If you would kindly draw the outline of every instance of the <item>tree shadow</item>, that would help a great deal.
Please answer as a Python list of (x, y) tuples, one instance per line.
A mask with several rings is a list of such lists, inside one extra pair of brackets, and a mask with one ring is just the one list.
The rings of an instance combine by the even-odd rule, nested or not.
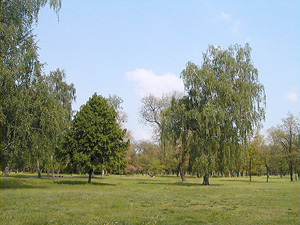
[(38, 178), (37, 174), (36, 176), (34, 175), (19, 174), (12, 174), (14, 175), (10, 175), (6, 178), (12, 178), (16, 179), (25, 178)]
[[(193, 187), (203, 187), (206, 186), (201, 184), (203, 183), (197, 183), (181, 182), (168, 183), (166, 182), (156, 182), (150, 181), (152, 182), (140, 181), (142, 182), (138, 182), (138, 184), (149, 185), (161, 185), (172, 186), (176, 186)], [(223, 184), (209, 184), (211, 185), (207, 185), (210, 186), (223, 186)]]
[(108, 186), (114, 186), (117, 185), (112, 183), (108, 183), (100, 182), (102, 183), (96, 182), (88, 183), (87, 181), (71, 180), (54, 180), (55, 185), (56, 184), (73, 185), (91, 185)]
[(10, 189), (43, 189), (46, 187), (44, 186), (28, 184), (25, 183), (24, 180), (11, 180), (1, 179), (0, 186), (1, 190)]
[(266, 181), (262, 181), (252, 180), (253, 181), (247, 180), (241, 180), (227, 179), (222, 180), (224, 179), (222, 179), (218, 181), (225, 182), (229, 182), (227, 181), (232, 182), (236, 182), (251, 183), (268, 183)]
[[(181, 182), (177, 182), (170, 185), (184, 186), (189, 187), (197, 186), (201, 187), (199, 186), (203, 187), (205, 186), (207, 185), (201, 185), (203, 184), (201, 183), (195, 183)], [(209, 185), (206, 186), (209, 186), (223, 186), (223, 184), (209, 184)]]

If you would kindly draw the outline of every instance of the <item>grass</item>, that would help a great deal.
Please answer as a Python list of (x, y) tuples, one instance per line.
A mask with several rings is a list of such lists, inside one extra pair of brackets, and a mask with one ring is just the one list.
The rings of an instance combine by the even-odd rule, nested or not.
[(248, 178), (210, 178), (211, 186), (201, 186), (201, 180), (189, 176), (186, 183), (181, 182), (180, 178), (172, 176), (162, 177), (135, 176), (131, 177), (121, 176), (109, 176), (104, 179), (96, 178), (92, 179), (93, 184), (87, 184), (87, 176), (65, 176), (54, 180), (46, 177), (39, 179), (32, 175), (22, 174), (9, 177), (1, 177), (1, 205), (0, 224), (7, 224), (244, 224), (299, 224), (299, 182), (290, 182), (288, 178), (271, 177), (270, 182), (266, 183), (266, 177), (253, 177), (253, 181), (249, 183)]

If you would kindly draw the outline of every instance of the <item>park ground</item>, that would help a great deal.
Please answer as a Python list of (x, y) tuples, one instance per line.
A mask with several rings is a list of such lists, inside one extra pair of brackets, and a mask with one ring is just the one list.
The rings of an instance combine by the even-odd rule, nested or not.
[(179, 177), (173, 176), (150, 177), (146, 176), (122, 176), (112, 175), (102, 179), (97, 176), (92, 179), (92, 184), (87, 184), (88, 176), (67, 175), (54, 179), (44, 176), (39, 180), (35, 174), (16, 174), (9, 177), (1, 177), (1, 205), (0, 224), (7, 224), (145, 224), (272, 224), (299, 224), (299, 181), (290, 182), (287, 176), (282, 178), (271, 176), (270, 182), (266, 184), (266, 177), (254, 177), (251, 183), (247, 177), (231, 178), (210, 178), (211, 186), (201, 186), (202, 179), (187, 176), (187, 182), (181, 182)]

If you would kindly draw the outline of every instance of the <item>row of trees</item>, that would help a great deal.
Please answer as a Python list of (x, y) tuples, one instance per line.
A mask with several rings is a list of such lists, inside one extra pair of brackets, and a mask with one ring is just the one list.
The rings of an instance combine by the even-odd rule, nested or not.
[(1, 153), (1, 169), (8, 175), (9, 171), (36, 171), (41, 178), (41, 170), (54, 173), (62, 171), (72, 173), (88, 173), (90, 183), (93, 173), (106, 171), (123, 173), (178, 173), (184, 182), (187, 171), (204, 177), (203, 184), (209, 185), (209, 176), (215, 173), (220, 175), (235, 174), (243, 174), (245, 170), (249, 175), (262, 173), (261, 167), (265, 167), (267, 172), (284, 174), (288, 171), (292, 181), (294, 172), (299, 171), (299, 121), (290, 114), (280, 126), (269, 130), (268, 146), (260, 135), (255, 135), (265, 115), (265, 97), (263, 85), (259, 83), (257, 70), (253, 65), (251, 59), (251, 47), (247, 44), (243, 47), (235, 45), (224, 50), (219, 47), (209, 46), (207, 52), (203, 54), (203, 62), (201, 66), (189, 62), (181, 74), (185, 87), (185, 94), (174, 93), (158, 98), (148, 94), (142, 101), (141, 120), (152, 125), (155, 132), (155, 144), (144, 142), (130, 144), (130, 134), (122, 127), (127, 115), (121, 109), (122, 98), (115, 96), (103, 97), (95, 93), (80, 109), (73, 117), (72, 104), (75, 99), (75, 88), (73, 84), (67, 84), (65, 71), (58, 69), (47, 75), (43, 71), (43, 65), (39, 60), (38, 49), (32, 29), (33, 24), (37, 23), (39, 10), (48, 3), (58, 14), (62, 2), (55, 0), (38, 0), (34, 1), (18, 0), (0, 0), (1, 16), (0, 50), (1, 64), (0, 72), (1, 92)]
[[(244, 146), (240, 146), (240, 155), (235, 155), (236, 159), (224, 165), (222, 173), (218, 164), (221, 160), (216, 155), (212, 160), (214, 164), (212, 169), (209, 175), (228, 176), (248, 176), (251, 182), (253, 176), (267, 175), (267, 183), (269, 180), (269, 175), (276, 175), (281, 177), (289, 174), (291, 181), (299, 179), (300, 168), (299, 135), (299, 120), (293, 115), (289, 113), (286, 118), (283, 118), (281, 123), (276, 126), (269, 129), (265, 136), (256, 132), (249, 140), (247, 148)], [(180, 153), (180, 149), (168, 148), (170, 149), (163, 148), (158, 142), (154, 143), (142, 141), (137, 143), (133, 142), (130, 149), (127, 153), (126, 160), (128, 163), (124, 173), (129, 174), (175, 174), (179, 175), (179, 166), (181, 162)], [(197, 159), (195, 164), (192, 163), (193, 153), (189, 153), (183, 165), (183, 170), (185, 174), (195, 175), (199, 177), (204, 174), (204, 167), (209, 159)], [(155, 98), (153, 95), (151, 98)]]

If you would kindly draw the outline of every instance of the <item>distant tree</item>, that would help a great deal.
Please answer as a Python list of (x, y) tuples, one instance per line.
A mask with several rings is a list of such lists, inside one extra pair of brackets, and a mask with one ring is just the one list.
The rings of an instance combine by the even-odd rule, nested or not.
[[(281, 145), (273, 141), (272, 137), (268, 134), (268, 148), (270, 149), (271, 158), (270, 165), (270, 169), (272, 174), (279, 174), (282, 179), (283, 174), (288, 174), (289, 172), (287, 160), (284, 149), (283, 149)], [(268, 129), (268, 133), (274, 128), (275, 127)]]
[(109, 95), (108, 99), (107, 97), (108, 102), (114, 109), (117, 113), (118, 114), (117, 119), (118, 124), (123, 125), (128, 119), (128, 115), (123, 111), (123, 107), (120, 105), (123, 103), (123, 99), (120, 97), (116, 95)]
[[(267, 175), (269, 172), (269, 165), (270, 161), (269, 157), (270, 157), (268, 150), (265, 143), (264, 137), (258, 133), (256, 133), (252, 138), (248, 144), (248, 148), (246, 150), (246, 163), (245, 168), (247, 168), (248, 173), (250, 181), (252, 181), (252, 179), (253, 169), (255, 174), (259, 174), (259, 171), (262, 164), (266, 167), (267, 171)], [(268, 174), (267, 180), (268, 182), (269, 175)]]
[(156, 133), (158, 133), (159, 137), (161, 132), (162, 127), (161, 120), (161, 114), (163, 110), (167, 108), (170, 104), (170, 100), (163, 97), (162, 98), (156, 97), (151, 94), (149, 94), (142, 98), (142, 106), (139, 113), (140, 113), (140, 121), (145, 124), (150, 124)]
[(299, 148), (300, 150), (299, 141), (299, 133), (300, 135), (299, 129), (300, 125), (299, 124), (299, 119), (289, 112), (287, 116), (287, 117), (282, 119), (282, 124), (277, 125), (277, 127), (273, 127), (268, 131), (271, 138), (274, 144), (279, 144), (282, 148), (282, 152), (284, 155), (287, 161), (289, 169), (290, 179), (292, 182), (293, 180), (294, 167), (298, 166), (300, 162), (299, 161)]
[(272, 151), (271, 147), (265, 144), (265, 145), (261, 146), (263, 147), (259, 149), (259, 157), (266, 170), (267, 180), (268, 183), (269, 181), (271, 169), (271, 162), (273, 161), (274, 155), (272, 155)]
[(177, 170), (176, 165), (177, 164), (174, 159), (173, 143), (168, 142), (164, 136), (166, 134), (165, 127), (163, 123), (163, 111), (170, 107), (172, 98), (178, 99), (182, 97), (182, 94), (178, 92), (172, 92), (170, 93), (164, 94), (160, 97), (157, 97), (151, 94), (146, 95), (142, 100), (142, 106), (140, 110), (140, 121), (146, 125), (150, 125), (153, 130), (153, 137), (155, 141), (160, 145), (158, 151), (160, 151), (162, 155), (162, 164), (164, 164), (164, 168), (169, 172), (173, 170)]
[(98, 169), (102, 170), (104, 164), (108, 170), (112, 171), (120, 169), (125, 165), (124, 161), (125, 153), (129, 146), (129, 141), (124, 140), (126, 130), (121, 129), (119, 124), (117, 122), (117, 114), (113, 107), (109, 105), (107, 100), (103, 97), (99, 96), (95, 93), (80, 109), (74, 117), (69, 130), (67, 133), (64, 146), (70, 158), (72, 165), (79, 166), (82, 172), (87, 172), (89, 175), (88, 183), (91, 183), (91, 180), (93, 172)]
[(137, 158), (136, 159), (136, 163), (137, 171), (140, 173), (162, 173), (164, 169), (164, 166), (162, 162), (162, 156), (160, 151), (159, 150), (159, 145), (148, 141), (140, 141), (136, 143), (135, 144), (135, 150)]

